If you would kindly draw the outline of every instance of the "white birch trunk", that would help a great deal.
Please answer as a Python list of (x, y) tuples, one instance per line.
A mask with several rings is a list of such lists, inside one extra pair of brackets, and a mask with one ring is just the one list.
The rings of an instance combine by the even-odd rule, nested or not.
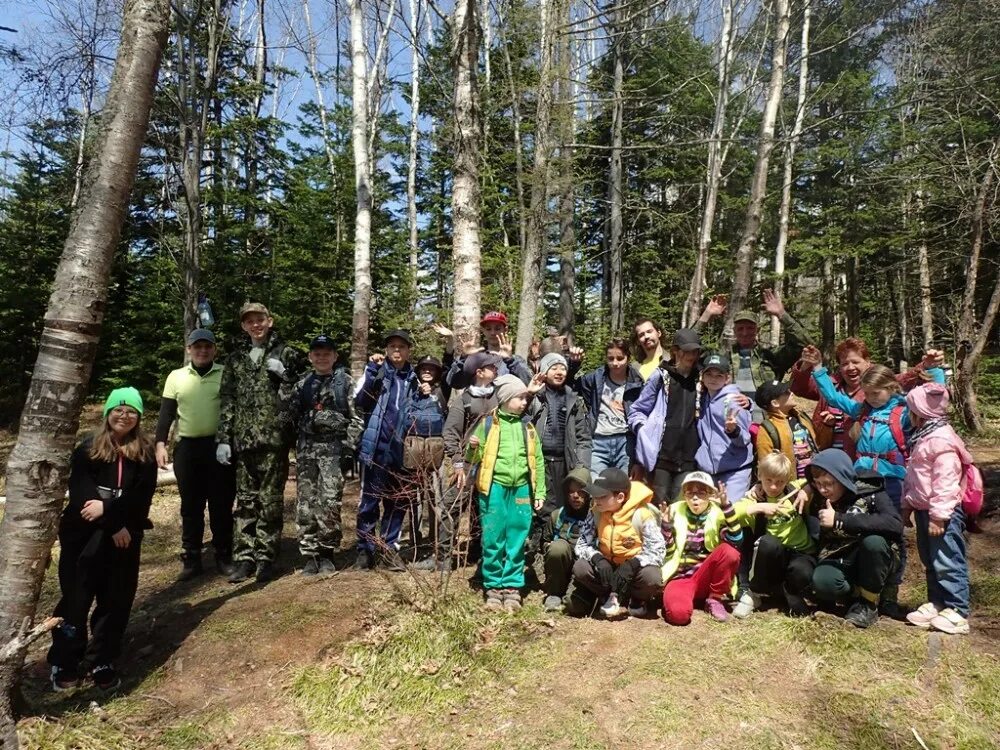
[(419, 53), (420, 41), (421, 11), (420, 0), (409, 0), (409, 8), (411, 28), (411, 45), (410, 135), (407, 180), (407, 209), (409, 236), (409, 257), (411, 280), (411, 312), (415, 317), (419, 294), (419, 242), (417, 220), (416, 184), (418, 162), (420, 94), (419, 78), (420, 70), (420, 57)]
[(613, 46), (613, 77), (609, 194), (608, 246), (610, 269), (610, 291), (608, 296), (610, 303), (610, 326), (612, 333), (624, 330), (624, 310), (622, 296), (623, 282), (622, 232), (623, 182), (624, 178), (622, 157), (623, 135), (623, 109), (624, 63), (622, 49), (625, 37), (624, 29), (618, 22), (620, 10), (612, 27), (614, 35)]

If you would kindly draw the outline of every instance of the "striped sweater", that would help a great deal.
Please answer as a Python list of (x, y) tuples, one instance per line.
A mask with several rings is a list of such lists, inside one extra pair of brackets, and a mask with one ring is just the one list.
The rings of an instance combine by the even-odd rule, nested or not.
[(662, 531), (667, 545), (664, 581), (674, 577), (686, 577), (692, 575), (718, 544), (723, 541), (738, 545), (742, 539), (743, 532), (733, 505), (726, 500), (725, 508), (712, 504), (702, 515), (694, 515), (682, 499), (671, 506), (673, 512), (664, 516)]

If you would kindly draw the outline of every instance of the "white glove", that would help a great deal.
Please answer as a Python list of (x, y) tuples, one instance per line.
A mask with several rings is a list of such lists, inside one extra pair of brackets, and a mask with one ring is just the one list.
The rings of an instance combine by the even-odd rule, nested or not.
[(266, 363), (266, 367), (269, 372), (279, 377), (284, 377), (286, 368), (280, 360), (276, 358), (269, 358)]
[(217, 462), (223, 465), (229, 465), (230, 463), (232, 453), (230, 445), (222, 443), (217, 446), (216, 455)]

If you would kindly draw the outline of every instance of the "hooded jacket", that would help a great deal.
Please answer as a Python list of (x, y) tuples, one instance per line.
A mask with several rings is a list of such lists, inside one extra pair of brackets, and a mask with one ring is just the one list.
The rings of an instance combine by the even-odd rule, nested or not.
[[(574, 547), (578, 541), (584, 521), (590, 513), (591, 503), (590, 496), (585, 494), (586, 502), (579, 510), (572, 509), (568, 503), (561, 508), (554, 509), (546, 519), (542, 533), (542, 545), (544, 549), (555, 540), (560, 539), (565, 541)], [(575, 481), (584, 486), (588, 484), (591, 478), (590, 473), (586, 468), (578, 467), (567, 474), (563, 482), (567, 497), (569, 481)]]
[[(847, 490), (833, 506), (835, 513), (833, 528), (819, 527), (819, 558), (844, 557), (867, 535), (880, 535), (890, 542), (901, 543), (903, 526), (899, 513), (884, 489), (885, 481), (883, 477), (869, 470), (857, 470), (846, 453), (838, 449), (826, 449), (816, 455), (806, 470), (807, 477), (812, 483), (815, 470), (820, 469), (832, 475)], [(826, 507), (826, 503), (818, 493), (811, 505), (811, 514), (816, 515), (819, 509)]]
[[(695, 457), (699, 469), (714, 475), (751, 467), (753, 460), (753, 450), (749, 429), (751, 418), (751, 412), (732, 404), (733, 398), (740, 395), (740, 389), (732, 384), (724, 386), (714, 397), (704, 391), (702, 396), (701, 413), (697, 426), (700, 444)], [(725, 430), (726, 411), (734, 408), (738, 427), (732, 435)]]
[(593, 510), (585, 519), (575, 549), (576, 557), (590, 562), (596, 554), (600, 554), (617, 566), (631, 559), (637, 559), (641, 566), (653, 565), (662, 566), (666, 550), (666, 544), (660, 526), (659, 514), (650, 504), (654, 494), (646, 485), (632, 481), (629, 494), (621, 509), (612, 513), (603, 513)]
[[(592, 439), (592, 427), (589, 421), (586, 405), (568, 385), (564, 385), (566, 415), (564, 456), (567, 468), (589, 467), (591, 463)], [(548, 400), (542, 396), (544, 390), (529, 402), (527, 412), (539, 435), (545, 435), (547, 421), (550, 417)]]
[(950, 425), (942, 424), (927, 435), (920, 437), (912, 447), (903, 486), (902, 505), (915, 510), (928, 510), (931, 518), (940, 521), (947, 521), (962, 501), (963, 491), (961, 484), (964, 474), (964, 465), (972, 463), (973, 459), (962, 440)]
[(403, 459), (403, 442), (405, 435), (404, 421), (409, 412), (409, 404), (416, 386), (416, 374), (409, 364), (398, 370), (386, 361), (379, 365), (369, 362), (355, 394), (355, 405), (360, 413), (367, 415), (359, 446), (358, 459), (366, 465), (372, 465), (378, 452), (380, 459), (377, 463), (384, 468), (401, 468)]
[(664, 381), (664, 370), (658, 366), (645, 382), (639, 396), (627, 411), (627, 420), (630, 431), (634, 434), (635, 459), (646, 471), (652, 473), (655, 469), (662, 442), (668, 406), (668, 396)]

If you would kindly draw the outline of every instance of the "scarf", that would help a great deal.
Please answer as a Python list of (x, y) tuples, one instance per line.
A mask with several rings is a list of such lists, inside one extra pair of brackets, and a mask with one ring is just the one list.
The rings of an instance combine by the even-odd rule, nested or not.
[(911, 452), (920, 439), (925, 437), (939, 428), (948, 424), (948, 417), (941, 417), (934, 419), (929, 419), (922, 425), (911, 433), (907, 441), (907, 447)]

